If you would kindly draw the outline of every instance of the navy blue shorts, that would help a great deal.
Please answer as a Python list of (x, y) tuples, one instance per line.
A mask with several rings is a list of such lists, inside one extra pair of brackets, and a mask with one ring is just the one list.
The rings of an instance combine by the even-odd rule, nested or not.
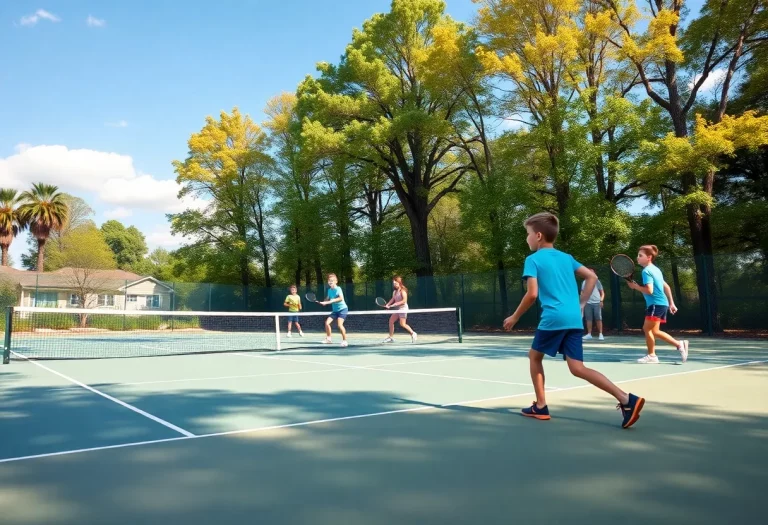
[(532, 346), (533, 350), (543, 353), (552, 357), (556, 357), (558, 353), (563, 355), (563, 359), (569, 357), (574, 360), (583, 361), (583, 346), (582, 341), (583, 333), (583, 329), (565, 329), (563, 330), (536, 330)]
[(334, 311), (330, 314), (330, 318), (334, 320), (341, 319), (346, 319), (346, 318), (348, 314), (348, 309), (344, 309), (339, 311)]
[(293, 316), (287, 316), (287, 322), (290, 322), (299, 323), (299, 316), (295, 315), (291, 315)]
[(647, 307), (645, 317), (648, 320), (660, 322), (662, 324), (667, 323), (667, 316), (669, 308), (668, 306), (658, 305), (652, 305)]

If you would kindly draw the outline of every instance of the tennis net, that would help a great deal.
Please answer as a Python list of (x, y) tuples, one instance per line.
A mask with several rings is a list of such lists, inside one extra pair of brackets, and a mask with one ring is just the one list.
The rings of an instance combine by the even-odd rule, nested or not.
[[(325, 346), (325, 322), (330, 312), (262, 313), (167, 311), (141, 311), (94, 309), (61, 309), (34, 307), (12, 307), (7, 310), (4, 320), (4, 343), (3, 362), (8, 363), (12, 359), (83, 359), (144, 357), (204, 353), (263, 351), (276, 351)], [(433, 309), (415, 309), (407, 311), (407, 323), (419, 334), (415, 342), (395, 321), (395, 344), (424, 344), (461, 341), (461, 313), (459, 308), (437, 308)], [(388, 334), (389, 317), (394, 311), (381, 309), (372, 311), (350, 311), (345, 322), (350, 347), (392, 344), (383, 342)], [(298, 316), (302, 334), (294, 325), (291, 336), (287, 334), (288, 317)], [(338, 346), (342, 340), (335, 321), (331, 346)]]

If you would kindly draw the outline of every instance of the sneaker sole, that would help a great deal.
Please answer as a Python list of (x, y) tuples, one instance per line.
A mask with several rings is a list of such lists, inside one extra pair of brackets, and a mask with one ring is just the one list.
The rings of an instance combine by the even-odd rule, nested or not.
[(523, 416), (532, 418), (540, 420), (550, 420), (552, 416), (548, 415), (534, 414), (529, 414), (521, 412)]
[(639, 398), (636, 404), (635, 409), (629, 420), (623, 427), (625, 429), (629, 428), (636, 423), (640, 416), (640, 413), (645, 403), (645, 398)]

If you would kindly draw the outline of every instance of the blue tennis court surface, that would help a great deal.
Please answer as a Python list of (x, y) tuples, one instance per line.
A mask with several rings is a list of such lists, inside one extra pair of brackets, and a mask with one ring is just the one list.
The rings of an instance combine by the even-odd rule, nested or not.
[(277, 523), (281, 524), (398, 523), (690, 523), (761, 522), (761, 494), (768, 481), (768, 404), (768, 341), (692, 339), (690, 360), (682, 365), (676, 352), (659, 350), (661, 365), (636, 365), (645, 348), (641, 337), (616, 337), (586, 345), (586, 362), (648, 401), (637, 426), (623, 431), (612, 398), (570, 375), (562, 360), (545, 360), (551, 422), (530, 421), (518, 413), (533, 400), (526, 353), (531, 337), (471, 335), (463, 343), (405, 344), (341, 347), (316, 344), (279, 352), (237, 352), (126, 359), (15, 361), (0, 368), (0, 500), (4, 501), (2, 523)]

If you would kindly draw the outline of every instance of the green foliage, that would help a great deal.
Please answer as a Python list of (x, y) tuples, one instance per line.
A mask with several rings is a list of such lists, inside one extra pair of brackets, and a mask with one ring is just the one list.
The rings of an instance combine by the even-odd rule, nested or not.
[(118, 268), (126, 270), (135, 271), (142, 268), (141, 264), (147, 252), (147, 248), (144, 236), (136, 227), (132, 226), (126, 228), (121, 222), (114, 220), (110, 220), (101, 225), (101, 229), (104, 239), (114, 254)]

